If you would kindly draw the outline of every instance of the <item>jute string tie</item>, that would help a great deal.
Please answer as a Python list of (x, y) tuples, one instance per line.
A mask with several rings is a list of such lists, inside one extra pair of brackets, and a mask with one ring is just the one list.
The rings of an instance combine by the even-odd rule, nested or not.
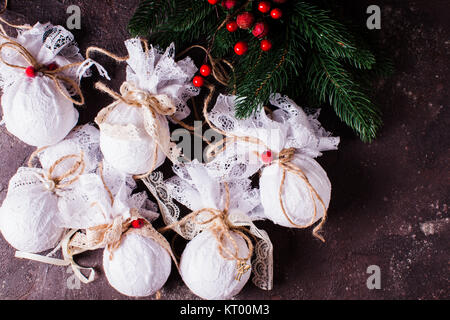
[[(77, 181), (84, 172), (85, 168), (84, 153), (82, 152), (79, 154), (72, 154), (66, 155), (62, 157), (57, 160), (43, 173), (37, 173), (38, 178), (42, 181), (47, 190), (52, 192), (59, 189), (63, 189)], [(58, 176), (54, 176), (54, 172), (59, 165), (70, 159), (77, 159), (73, 165), (65, 172)], [(33, 161), (39, 153), (48, 147), (44, 147), (36, 150), (30, 157), (28, 163), (28, 167), (33, 168)], [(66, 179), (70, 177), (70, 176), (74, 176), (72, 178), (62, 183)]]
[[(216, 240), (219, 253), (225, 260), (235, 260), (237, 265), (236, 267), (238, 272), (236, 276), (236, 280), (240, 280), (242, 275), (250, 269), (246, 262), (252, 257), (254, 249), (253, 243), (246, 233), (251, 234), (246, 228), (235, 226), (228, 220), (230, 196), (228, 184), (224, 183), (226, 198), (224, 208), (223, 210), (212, 208), (204, 208), (192, 212), (176, 222), (160, 229), (161, 232), (180, 226), (184, 225), (189, 222), (205, 226), (212, 233)], [(233, 232), (239, 235), (246, 241), (249, 251), (249, 253), (244, 257), (239, 256), (239, 247), (236, 241), (232, 235)], [(198, 217), (203, 214), (206, 214), (210, 216), (203, 216), (206, 220), (202, 221), (198, 221)], [(228, 240), (233, 248), (234, 249), (229, 249)]]
[(153, 137), (155, 142), (155, 150), (153, 157), (151, 169), (146, 174), (134, 176), (135, 179), (139, 179), (147, 177), (156, 167), (158, 156), (158, 152), (161, 151), (173, 161), (175, 161), (166, 146), (165, 148), (166, 142), (162, 141), (159, 136), (160, 127), (160, 123), (158, 119), (158, 115), (165, 116), (169, 116), (175, 114), (176, 108), (171, 99), (166, 95), (154, 95), (144, 90), (137, 89), (131, 82), (124, 82), (120, 88), (120, 94), (110, 89), (104, 84), (98, 81), (94, 86), (99, 90), (105, 92), (115, 99), (116, 101), (100, 111), (95, 120), (98, 125), (100, 126), (106, 121), (108, 116), (117, 106), (121, 102), (125, 103), (126, 105), (144, 109), (144, 117), (151, 118), (146, 122), (151, 122), (152, 126), (150, 129), (148, 125), (145, 126), (147, 133)]

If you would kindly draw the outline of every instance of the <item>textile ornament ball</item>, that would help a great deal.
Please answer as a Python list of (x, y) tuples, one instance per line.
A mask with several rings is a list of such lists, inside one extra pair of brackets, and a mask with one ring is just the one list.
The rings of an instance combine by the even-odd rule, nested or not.
[(223, 0), (221, 4), (222, 6), (228, 10), (229, 10), (236, 6), (237, 0)]
[(210, 66), (205, 64), (200, 67), (200, 74), (206, 77), (210, 75), (211, 73), (211, 68), (209, 67)]
[(226, 24), (226, 28), (229, 32), (233, 32), (237, 31), (238, 27), (237, 23), (235, 22), (237, 21), (231, 21)]
[(272, 9), (270, 13), (271, 18), (276, 19), (280, 19), (282, 16), (282, 10), (278, 8), (274, 8), (276, 9)]
[(271, 7), (270, 2), (266, 1), (261, 1), (258, 5), (258, 10), (263, 13), (267, 13), (269, 12)]
[(264, 39), (266, 40), (262, 40), (260, 44), (260, 47), (262, 51), (269, 51), (272, 47), (272, 43), (268, 40)]
[(237, 55), (242, 55), (246, 53), (248, 49), (248, 46), (246, 42), (242, 41), (239, 42), (235, 44), (237, 45), (234, 46), (234, 50)]
[(163, 247), (153, 240), (136, 234), (131, 233), (125, 235), (119, 247), (112, 252), (106, 247), (103, 255), (103, 265), (106, 277), (111, 286), (121, 293), (128, 296), (137, 297), (149, 296), (160, 290), (167, 280), (171, 271), (171, 259), (168, 253)]
[[(281, 199), (279, 192), (282, 180), (283, 170), (278, 163), (273, 163), (262, 170), (260, 181), (261, 202), (268, 218), (275, 223), (285, 227), (295, 227), (286, 216), (295, 224), (301, 226), (309, 225), (312, 221), (317, 222), (325, 213), (324, 209), (316, 195), (312, 194), (306, 182), (294, 173), (287, 171), (283, 185)], [(326, 208), (328, 207), (331, 195), (331, 184), (326, 173), (320, 165), (313, 159), (307, 156), (299, 155), (295, 155), (291, 163), (302, 170), (311, 185), (315, 190), (322, 200)], [(286, 214), (282, 210), (280, 200), (282, 201)], [(316, 214), (314, 217), (314, 203), (316, 206)]]
[[(220, 254), (217, 241), (213, 233), (209, 230), (205, 230), (193, 238), (187, 245), (181, 256), (180, 265), (180, 273), (184, 282), (194, 294), (204, 299), (215, 300), (223, 300), (230, 299), (241, 291), (250, 277), (251, 269), (242, 274), (240, 280), (235, 279), (238, 272), (236, 260), (230, 260), (226, 259)], [(238, 257), (244, 257), (248, 256), (249, 252), (246, 241), (238, 234), (231, 232), (231, 235), (236, 242), (239, 253)], [(234, 247), (228, 238), (224, 236), (226, 246), (229, 250), (234, 251)], [(245, 264), (251, 265), (250, 258)]]
[(72, 102), (63, 95), (69, 96), (67, 89), (62, 85), (58, 88), (54, 81), (50, 78), (46, 76), (37, 78), (30, 73), (23, 76), (27, 78), (27, 81), (18, 81), (4, 89), (2, 98), (3, 116), (7, 130), (24, 142), (33, 146), (40, 147), (54, 144), (62, 140), (72, 129), (76, 125), (79, 115)]
[(256, 23), (252, 31), (252, 33), (255, 37), (260, 38), (267, 36), (269, 29), (268, 24), (265, 22), (260, 22)]
[(220, 1), (218, 0), (208, 0), (208, 2), (212, 5), (214, 5), (218, 3)]
[[(42, 182), (35, 177), (34, 173), (23, 171), (17, 173), (11, 178), (8, 189), (7, 195), (0, 209), (0, 228), (4, 237), (15, 249), (31, 253), (38, 253), (55, 247), (60, 239), (64, 231), (59, 225), (58, 217), (60, 214), (58, 207), (58, 197), (50, 191), (46, 190)], [(25, 184), (23, 181), (32, 181)]]
[(203, 77), (196, 75), (193, 79), (193, 83), (195, 87), (202, 87), (204, 83), (204, 81)]
[[(157, 151), (157, 143), (153, 137), (147, 134), (141, 133), (132, 140), (125, 139), (115, 130), (100, 130), (100, 147), (104, 157), (107, 162), (116, 169), (125, 173), (132, 175), (144, 174), (153, 168), (159, 167), (165, 161), (166, 157), (164, 152)], [(142, 114), (142, 108), (133, 106), (120, 102), (108, 115), (105, 122), (109, 125), (113, 126), (117, 125), (122, 126), (130, 124), (137, 128), (141, 132), (145, 132), (145, 125)], [(169, 126), (166, 117), (158, 114), (156, 119), (159, 123), (159, 128), (161, 136), (170, 136), (169, 131)], [(155, 164), (155, 152), (157, 152), (157, 158)]]
[(253, 14), (249, 12), (244, 12), (240, 14), (239, 14), (236, 19), (237, 25), (242, 29), (246, 29), (250, 28), (253, 24), (255, 19), (254, 18)]
[(33, 78), (36, 76), (36, 71), (34, 67), (33, 66), (29, 66), (25, 69), (25, 73), (28, 77)]

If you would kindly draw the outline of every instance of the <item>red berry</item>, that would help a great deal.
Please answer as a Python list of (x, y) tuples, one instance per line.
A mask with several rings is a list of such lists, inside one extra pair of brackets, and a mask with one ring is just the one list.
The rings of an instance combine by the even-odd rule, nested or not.
[(224, 8), (228, 10), (229, 10), (236, 6), (237, 0), (223, 0), (221, 4)]
[(195, 87), (202, 87), (204, 83), (204, 81), (203, 77), (202, 77), (198, 75), (193, 78), (193, 83)]
[(273, 159), (272, 153), (269, 149), (268, 151), (265, 151), (261, 156), (261, 158), (264, 163), (269, 164), (271, 163)]
[(49, 63), (51, 64), (47, 65), (47, 69), (50, 71), (56, 70), (58, 67), (58, 65), (57, 64), (53, 62), (54, 63)]
[(236, 21), (231, 21), (227, 23), (226, 27), (229, 32), (234, 32), (238, 29), (238, 25), (237, 25)]
[(269, 30), (268, 24), (265, 22), (260, 22), (256, 23), (252, 31), (252, 33), (255, 37), (259, 38), (263, 38), (264, 37), (268, 34)]
[(141, 218), (134, 220), (131, 222), (131, 226), (134, 228), (138, 229), (144, 226), (145, 220)]
[(278, 8), (274, 8), (276, 9), (272, 9), (270, 13), (271, 18), (276, 19), (280, 19), (282, 16), (282, 10)]
[(36, 71), (34, 67), (33, 66), (29, 66), (25, 69), (25, 73), (28, 77), (33, 78), (36, 76)]
[(237, 16), (236, 21), (239, 28), (246, 29), (250, 28), (253, 24), (255, 19), (254, 18), (253, 14), (249, 12), (243, 12)]
[(260, 47), (262, 51), (268, 51), (272, 48), (272, 44), (271, 41), (267, 40), (262, 40), (260, 44)]
[(248, 46), (246, 42), (242, 41), (238, 42), (237, 42), (234, 47), (234, 50), (237, 55), (242, 55), (246, 53), (248, 49)]
[(270, 10), (271, 6), (270, 2), (266, 1), (261, 1), (258, 5), (258, 10), (263, 13), (268, 13)]
[(220, 1), (218, 0), (208, 0), (208, 1), (211, 5), (215, 5)]
[(205, 64), (200, 67), (200, 74), (206, 77), (210, 75), (211, 73), (211, 68), (207, 65)]

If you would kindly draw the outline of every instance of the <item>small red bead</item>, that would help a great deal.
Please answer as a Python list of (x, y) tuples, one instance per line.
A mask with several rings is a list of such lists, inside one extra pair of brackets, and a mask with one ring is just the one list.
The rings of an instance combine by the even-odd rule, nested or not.
[(134, 228), (138, 229), (144, 226), (145, 220), (141, 218), (134, 220), (131, 222), (131, 226)]
[(270, 10), (271, 6), (270, 2), (266, 1), (263, 1), (259, 2), (258, 6), (258, 10), (263, 13), (268, 13)]
[(229, 32), (234, 32), (238, 29), (238, 25), (237, 25), (236, 21), (231, 21), (227, 23), (226, 28)]
[(211, 73), (211, 68), (207, 65), (205, 64), (200, 67), (200, 73), (201, 75), (206, 77), (210, 75)]
[(193, 78), (193, 83), (195, 87), (202, 87), (204, 83), (204, 81), (203, 77), (202, 77), (198, 75)]
[(49, 63), (51, 64), (47, 65), (47, 69), (50, 71), (56, 70), (58, 67), (59, 66), (55, 63)]
[(238, 41), (234, 47), (234, 50), (237, 55), (242, 55), (246, 53), (248, 49), (248, 46), (246, 42), (242, 41), (239, 42)]
[(278, 8), (274, 8), (276, 9), (272, 9), (270, 13), (271, 18), (276, 19), (280, 19), (282, 16), (282, 10)]
[(262, 51), (268, 51), (272, 48), (272, 44), (271, 41), (264, 39), (266, 40), (262, 40), (260, 44), (260, 47)]
[(207, 0), (209, 4), (210, 3), (212, 5), (216, 5), (219, 1), (220, 0)]
[(268, 151), (265, 151), (261, 156), (263, 162), (267, 164), (270, 164), (271, 163), (273, 159), (272, 153), (269, 149)]
[(34, 67), (32, 66), (30, 66), (25, 69), (25, 73), (27, 76), (32, 78), (36, 76), (36, 71)]

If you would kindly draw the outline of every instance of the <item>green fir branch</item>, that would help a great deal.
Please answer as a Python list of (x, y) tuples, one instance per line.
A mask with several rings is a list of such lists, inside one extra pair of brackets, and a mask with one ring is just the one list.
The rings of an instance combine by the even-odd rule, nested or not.
[(331, 55), (336, 58), (341, 58), (345, 59), (356, 68), (363, 69), (371, 69), (375, 62), (375, 57), (368, 49), (358, 49), (354, 36), (350, 34), (343, 24), (331, 18), (328, 11), (319, 9), (314, 6), (304, 2), (299, 2), (293, 9), (291, 20), (293, 25), (295, 25), (308, 43), (310, 47), (315, 49), (320, 52)]
[(128, 25), (128, 30), (132, 36), (147, 36), (151, 31), (159, 26), (164, 24), (168, 22), (168, 17), (174, 12), (177, 5), (178, 0), (142, 0), (139, 5), (134, 14)]
[(370, 99), (361, 87), (355, 82), (351, 73), (346, 70), (340, 62), (326, 55), (317, 53), (311, 55), (311, 60), (308, 66), (306, 80), (309, 86), (317, 98), (321, 103), (328, 102), (333, 108), (340, 119), (357, 132), (361, 139), (366, 142), (372, 141), (376, 136), (377, 131), (381, 125), (381, 118), (379, 110), (373, 105)]

